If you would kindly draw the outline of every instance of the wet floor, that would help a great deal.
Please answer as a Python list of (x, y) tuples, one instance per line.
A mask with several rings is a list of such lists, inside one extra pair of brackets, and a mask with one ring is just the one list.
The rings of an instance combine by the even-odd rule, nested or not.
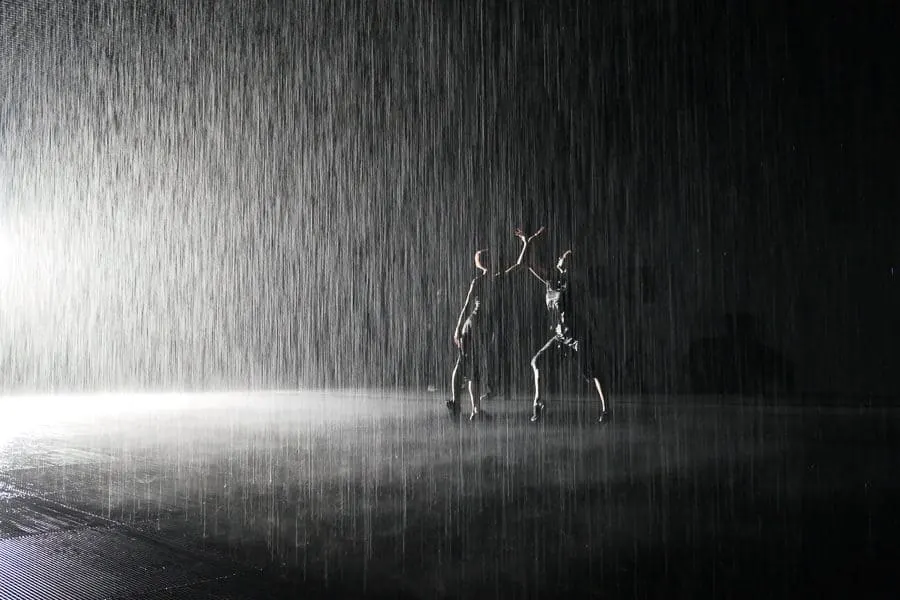
[[(528, 422), (528, 400), (497, 399), (487, 405), (495, 419), (482, 423), (451, 423), (437, 394), (352, 391), (334, 392), (73, 396), (4, 398), (0, 434), (0, 598), (177, 598), (331, 597), (474, 598), (596, 597), (600, 598), (799, 597), (811, 594), (895, 591), (900, 580), (898, 450), (900, 410), (808, 407), (785, 408), (684, 397), (615, 398), (615, 421), (598, 427), (595, 404), (570, 397), (557, 401), (539, 426)], [(44, 568), (49, 558), (81, 566), (66, 575)]]

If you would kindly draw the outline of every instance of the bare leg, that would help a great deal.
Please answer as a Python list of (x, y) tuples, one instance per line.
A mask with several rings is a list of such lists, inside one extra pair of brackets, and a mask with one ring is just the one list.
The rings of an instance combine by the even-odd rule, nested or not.
[(530, 363), (533, 371), (534, 379), (534, 395), (532, 421), (536, 421), (540, 419), (545, 404), (541, 401), (540, 386), (540, 374), (538, 364), (540, 357), (557, 342), (556, 335), (544, 344), (533, 357)]
[(474, 358), (473, 372), (469, 382), (468, 388), (471, 404), (471, 411), (470, 420), (474, 420), (486, 417), (481, 408), (481, 401), (487, 395), (483, 393), (487, 386), (483, 385), (488, 367), (484, 361), (489, 351), (489, 344), (482, 342), (476, 346)]
[(607, 407), (604, 395), (603, 394), (601, 385), (599, 380), (596, 376), (591, 380), (598, 393), (600, 398), (601, 404), (601, 410), (606, 413)]
[(608, 414), (607, 405), (602, 389), (599, 379), (596, 377), (592, 377), (592, 382), (598, 393), (600, 398), (601, 406), (601, 413), (599, 419), (600, 422), (604, 422), (608, 418)]
[(472, 415), (473, 417), (479, 414), (480, 410), (480, 383), (475, 379), (469, 380), (469, 393), (472, 409)]
[(465, 380), (461, 374), (462, 355), (459, 355), (451, 375), (451, 398), (447, 402), (447, 407), (451, 412), (451, 416), (458, 417), (460, 408), (460, 397), (465, 386)]
[(462, 357), (459, 357), (452, 372), (451, 381), (451, 401), (455, 403), (459, 403), (459, 397), (465, 386), (465, 382), (459, 372), (461, 367)]
[(604, 422), (608, 417), (607, 403), (603, 393), (599, 378), (593, 374), (597, 372), (597, 367), (591, 359), (593, 347), (592, 340), (589, 338), (576, 341), (573, 347), (576, 353), (580, 370), (584, 377), (596, 390), (600, 399), (601, 409), (599, 418), (599, 422)]

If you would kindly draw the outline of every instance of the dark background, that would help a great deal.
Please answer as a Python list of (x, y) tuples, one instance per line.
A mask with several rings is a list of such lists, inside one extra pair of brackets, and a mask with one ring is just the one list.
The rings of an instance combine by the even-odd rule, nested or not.
[[(489, 246), (503, 263), (515, 257), (514, 226), (551, 228), (535, 255), (546, 263), (567, 246), (576, 249), (585, 319), (596, 329), (609, 389), (615, 392), (787, 391), (844, 395), (895, 395), (900, 259), (895, 233), (898, 223), (897, 8), (893, 2), (391, 2), (83, 2), (76, 5), (2, 0), (0, 9), (0, 386), (7, 390), (422, 385), (446, 386), (452, 360), (451, 331), (469, 280), (473, 250)], [(504, 324), (511, 341), (500, 380), (513, 389), (546, 334), (540, 286), (523, 275), (509, 285)]]

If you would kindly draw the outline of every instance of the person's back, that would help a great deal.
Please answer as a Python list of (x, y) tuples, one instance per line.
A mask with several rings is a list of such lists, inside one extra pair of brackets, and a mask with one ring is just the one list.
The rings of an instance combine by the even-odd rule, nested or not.
[(489, 274), (483, 274), (476, 277), (473, 281), (473, 304), (470, 315), (476, 330), (480, 333), (487, 334), (495, 330), (498, 318), (499, 290), (501, 283), (501, 277)]
[(480, 414), (480, 397), (482, 379), (486, 379), (488, 370), (497, 353), (496, 344), (500, 318), (500, 289), (503, 279), (516, 268), (521, 267), (528, 241), (542, 233), (543, 227), (528, 239), (518, 229), (515, 234), (524, 242), (517, 263), (500, 272), (492, 272), (487, 250), (478, 250), (474, 256), (475, 267), (480, 272), (471, 282), (453, 334), (453, 340), (459, 352), (451, 377), (451, 399), (447, 401), (447, 405), (455, 419), (459, 411), (459, 395), (467, 381), (472, 405), (472, 419)]

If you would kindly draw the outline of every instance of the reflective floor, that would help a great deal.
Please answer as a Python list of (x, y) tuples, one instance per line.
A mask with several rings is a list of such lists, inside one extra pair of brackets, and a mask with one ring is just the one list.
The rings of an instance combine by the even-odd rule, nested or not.
[(900, 589), (900, 470), (900, 410), (805, 406), (779, 408), (687, 397), (614, 397), (614, 422), (596, 425), (597, 406), (579, 398), (558, 398), (541, 424), (530, 424), (527, 398), (490, 401), (491, 422), (451, 422), (437, 393), (321, 392), (15, 397), (0, 397), (0, 598), (276, 598), (280, 597), (517, 598), (747, 598), (840, 595), (893, 598)]

